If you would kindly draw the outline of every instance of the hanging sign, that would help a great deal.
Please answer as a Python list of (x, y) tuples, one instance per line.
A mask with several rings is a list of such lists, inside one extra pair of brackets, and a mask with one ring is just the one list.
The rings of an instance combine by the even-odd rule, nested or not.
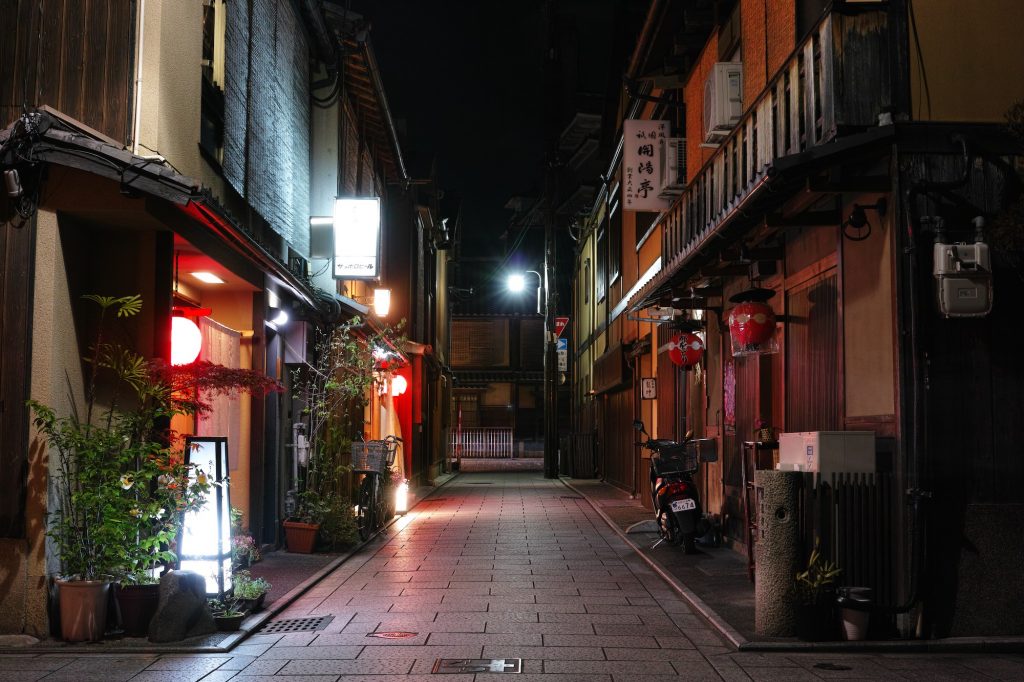
[(557, 340), (556, 352), (557, 358), (557, 371), (562, 372), (568, 371), (568, 352), (567, 339), (559, 338)]
[(669, 121), (626, 119), (624, 123), (624, 138), (622, 180), (622, 201), (624, 210), (641, 211), (662, 211), (670, 206), (670, 200), (660, 198), (665, 139), (669, 136)]
[(657, 398), (657, 387), (656, 378), (643, 377), (641, 380), (641, 398), (644, 400), (652, 400)]
[(381, 207), (379, 197), (366, 198), (337, 198), (333, 217), (334, 235), (334, 270), (333, 275), (335, 279), (376, 279), (380, 274), (379, 263), (380, 243)]

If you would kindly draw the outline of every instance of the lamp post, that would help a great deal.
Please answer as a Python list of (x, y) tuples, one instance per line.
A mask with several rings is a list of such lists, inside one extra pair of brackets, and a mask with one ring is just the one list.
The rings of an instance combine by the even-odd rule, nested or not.
[(543, 369), (544, 375), (543, 385), (544, 433), (544, 473), (546, 478), (558, 478), (557, 453), (557, 394), (555, 390), (555, 380), (556, 360), (553, 318), (554, 305), (550, 271), (553, 267), (553, 260), (545, 255), (545, 274), (531, 270), (509, 275), (508, 280), (509, 291), (520, 292), (525, 289), (525, 274), (533, 274), (537, 276), (537, 313), (544, 315)]

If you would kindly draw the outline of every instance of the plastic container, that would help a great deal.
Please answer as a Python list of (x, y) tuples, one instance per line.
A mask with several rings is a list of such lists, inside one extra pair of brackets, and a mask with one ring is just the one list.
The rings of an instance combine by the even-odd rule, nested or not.
[(872, 606), (872, 589), (867, 587), (845, 587), (839, 589), (836, 603), (841, 610), (843, 639), (847, 641), (860, 641), (866, 639)]

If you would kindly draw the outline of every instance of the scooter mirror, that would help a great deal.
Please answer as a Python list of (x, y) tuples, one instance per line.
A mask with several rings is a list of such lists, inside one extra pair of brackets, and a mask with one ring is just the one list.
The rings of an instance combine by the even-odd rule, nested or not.
[(633, 422), (633, 426), (634, 430), (642, 432), (644, 431), (644, 425), (642, 421), (638, 420), (634, 420)]

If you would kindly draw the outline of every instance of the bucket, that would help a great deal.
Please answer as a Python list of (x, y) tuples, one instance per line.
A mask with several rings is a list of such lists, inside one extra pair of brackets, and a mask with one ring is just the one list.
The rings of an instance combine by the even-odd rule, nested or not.
[(872, 604), (872, 589), (865, 587), (840, 588), (837, 603), (841, 610), (843, 640), (848, 641), (861, 641), (866, 639)]

